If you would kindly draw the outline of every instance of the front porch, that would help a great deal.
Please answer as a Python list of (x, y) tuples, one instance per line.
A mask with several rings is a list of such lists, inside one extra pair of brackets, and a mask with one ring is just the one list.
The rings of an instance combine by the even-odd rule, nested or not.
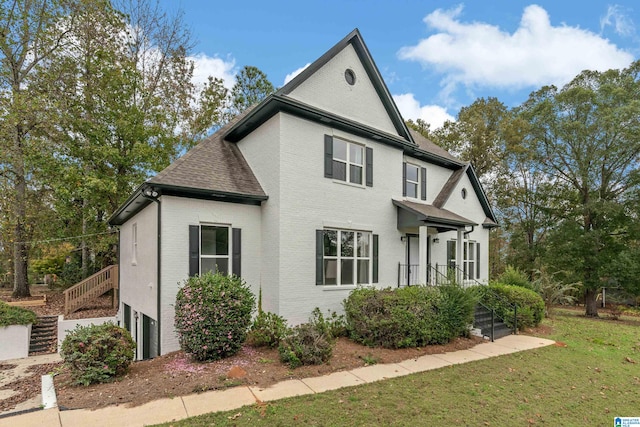
[(478, 224), (453, 212), (427, 204), (405, 201), (392, 200), (397, 209), (397, 227), (402, 234), (401, 239), (405, 244), (404, 262), (399, 262), (397, 266), (397, 286), (428, 285), (434, 286), (455, 282), (465, 287), (485, 282), (488, 268), (482, 268), (480, 254), (480, 242), (476, 233), (472, 235)]
[(423, 276), (419, 276), (420, 268), (419, 264), (408, 264), (398, 263), (397, 287), (412, 286), (420, 285), (437, 286), (455, 283), (465, 287), (481, 284), (479, 281), (472, 277), (464, 270), (454, 265), (440, 264), (427, 264), (426, 277), (424, 281), (419, 279)]

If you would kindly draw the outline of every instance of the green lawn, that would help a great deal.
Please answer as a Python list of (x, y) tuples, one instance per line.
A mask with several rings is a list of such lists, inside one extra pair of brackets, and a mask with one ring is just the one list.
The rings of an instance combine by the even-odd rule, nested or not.
[(293, 425), (348, 426), (392, 425), (405, 426), (525, 426), (534, 425), (563, 426), (612, 426), (614, 416), (640, 416), (640, 319), (624, 318), (626, 322), (598, 319), (587, 319), (572, 311), (563, 311), (544, 321), (553, 331), (545, 337), (566, 343), (566, 347), (555, 346), (483, 360), (361, 386), (272, 402), (260, 407), (255, 405), (224, 413), (209, 414), (163, 425), (168, 426), (289, 426)]

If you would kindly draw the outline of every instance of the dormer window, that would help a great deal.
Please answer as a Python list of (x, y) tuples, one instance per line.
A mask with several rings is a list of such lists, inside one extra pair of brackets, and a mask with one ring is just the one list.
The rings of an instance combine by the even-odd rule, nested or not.
[(403, 165), (403, 196), (405, 197), (417, 199), (426, 200), (426, 168), (410, 163), (405, 162)]

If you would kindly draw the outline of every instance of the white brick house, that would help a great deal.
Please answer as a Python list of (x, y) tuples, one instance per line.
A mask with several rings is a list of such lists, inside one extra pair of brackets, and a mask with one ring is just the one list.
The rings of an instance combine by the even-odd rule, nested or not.
[(137, 340), (139, 359), (178, 350), (178, 341), (174, 331), (174, 304), (177, 290), (188, 276), (215, 269), (240, 275), (256, 293), (262, 288), (264, 309), (284, 316), (292, 325), (306, 321), (314, 308), (342, 311), (342, 302), (358, 283), (383, 287), (432, 282), (450, 266), (462, 277), (487, 282), (489, 229), (497, 223), (473, 168), (407, 128), (357, 29), (352, 32), (288, 84), (205, 140), (139, 188), (109, 220), (120, 228), (120, 319)]

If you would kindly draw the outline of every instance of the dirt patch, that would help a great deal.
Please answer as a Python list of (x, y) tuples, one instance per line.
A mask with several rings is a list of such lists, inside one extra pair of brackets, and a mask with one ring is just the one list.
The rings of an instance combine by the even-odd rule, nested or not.
[(27, 370), (31, 375), (20, 378), (1, 387), (0, 390), (11, 390), (16, 393), (5, 399), (0, 400), (0, 413), (12, 409), (18, 404), (34, 397), (41, 393), (41, 376), (48, 374), (60, 369), (62, 363), (54, 363), (52, 364), (43, 364), (31, 366)]
[[(46, 295), (46, 305), (23, 307), (35, 312), (39, 316), (50, 316), (64, 314), (64, 295), (62, 290), (52, 289), (42, 286), (32, 286), (31, 291), (32, 297), (22, 298), (11, 298), (12, 291), (7, 289), (0, 290), (0, 300), (7, 301), (17, 301), (42, 300), (42, 295)], [(66, 316), (65, 319), (74, 319), (115, 316), (117, 312), (117, 308), (112, 308), (112, 298), (108, 293), (94, 300), (90, 305)]]
[[(183, 352), (176, 352), (147, 361), (134, 362), (128, 374), (114, 383), (85, 386), (72, 386), (70, 375), (65, 371), (54, 378), (59, 406), (66, 408), (85, 408), (94, 409), (110, 405), (127, 404), (134, 406), (158, 399), (167, 398), (242, 385), (248, 385), (264, 387), (285, 380), (312, 377), (364, 366), (368, 363), (394, 363), (428, 354), (435, 354), (467, 349), (479, 344), (483, 340), (475, 338), (459, 338), (446, 345), (432, 346), (416, 349), (404, 349), (394, 350), (364, 347), (345, 338), (338, 339), (330, 363), (317, 366), (305, 366), (292, 370), (287, 366), (280, 363), (277, 349), (254, 348), (245, 345), (236, 356), (218, 361), (205, 363), (192, 362)], [(247, 373), (241, 378), (232, 378), (239, 371), (236, 367)]]

